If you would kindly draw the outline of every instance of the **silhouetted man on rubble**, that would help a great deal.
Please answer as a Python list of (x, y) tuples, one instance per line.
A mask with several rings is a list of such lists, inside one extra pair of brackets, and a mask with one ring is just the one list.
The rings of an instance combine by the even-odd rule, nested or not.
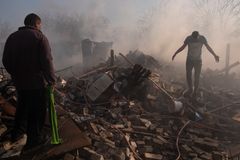
[[(205, 45), (208, 50), (214, 57), (216, 62), (219, 62), (219, 56), (217, 56), (213, 50), (209, 45), (205, 37), (201, 35), (199, 35), (198, 31), (194, 31), (191, 35), (186, 38), (183, 45), (176, 51), (172, 57), (172, 60), (174, 60), (175, 56), (179, 53), (184, 50), (187, 45), (188, 47), (188, 53), (186, 63), (186, 76), (187, 80), (188, 88), (187, 92), (184, 94), (188, 96), (191, 95), (194, 97), (196, 97), (197, 92), (199, 84), (199, 80), (202, 66), (202, 61), (201, 57), (202, 53), (202, 46)], [(192, 71), (194, 67), (194, 88), (193, 90), (192, 81)]]
[(15, 123), (11, 138), (12, 142), (18, 140), (23, 134), (27, 133), (27, 143), (24, 149), (32, 148), (45, 142), (42, 136), (42, 132), (45, 120), (47, 106), (46, 89), (46, 85), (54, 85), (55, 81), (55, 78), (51, 52), (49, 43), (47, 39), (44, 34), (40, 31), (41, 27), (41, 20), (39, 16), (34, 13), (27, 15), (24, 21), (25, 26), (21, 27), (15, 32), (10, 35), (7, 40), (5, 44), (2, 61), (4, 66), (10, 75), (15, 85), (17, 90), (18, 100), (15, 119)]

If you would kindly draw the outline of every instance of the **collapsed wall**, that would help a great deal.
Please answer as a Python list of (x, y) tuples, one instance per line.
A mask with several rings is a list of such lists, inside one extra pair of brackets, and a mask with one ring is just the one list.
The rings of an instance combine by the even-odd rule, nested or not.
[(81, 41), (82, 47), (83, 65), (86, 67), (90, 67), (102, 62), (105, 62), (106, 59), (111, 48), (112, 48), (113, 42), (98, 42), (92, 41), (88, 39), (85, 39)]

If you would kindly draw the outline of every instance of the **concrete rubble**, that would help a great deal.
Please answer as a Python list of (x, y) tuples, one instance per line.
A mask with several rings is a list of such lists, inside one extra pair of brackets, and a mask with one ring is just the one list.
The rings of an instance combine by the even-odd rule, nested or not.
[[(10, 133), (13, 123), (17, 98), (14, 87), (7, 75), (3, 75), (0, 84), (0, 106), (1, 110), (0, 133), (1, 140), (0, 155), (2, 159), (28, 159), (41, 160), (45, 159), (58, 160), (173, 160), (177, 159), (190, 160), (229, 160), (240, 156), (240, 136), (239, 132), (240, 128), (240, 108), (239, 110), (240, 102), (240, 88), (229, 88), (218, 83), (209, 87), (210, 84), (205, 85), (207, 78), (212, 76), (216, 73), (207, 72), (202, 85), (197, 99), (188, 98), (183, 96), (185, 85), (177, 82), (184, 82), (184, 76), (177, 76), (169, 78), (168, 73), (172, 71), (172, 67), (164, 67), (164, 62), (159, 62), (152, 57), (137, 50), (136, 51), (127, 53), (126, 58), (134, 64), (140, 64), (132, 66), (122, 57), (117, 55), (111, 56), (107, 62), (94, 67), (90, 71), (69, 77), (64, 78), (64, 80), (60, 77), (56, 86), (55, 93), (60, 132), (63, 143), (59, 145), (51, 146), (48, 141), (44, 145), (25, 153), (21, 154), (21, 150), (24, 144), (24, 139), (14, 144), (5, 141), (5, 137)], [(169, 110), (170, 106), (175, 105), (166, 96), (174, 97), (174, 102), (179, 102), (181, 105), (180, 110), (175, 108), (170, 114)], [(49, 123), (46, 123), (45, 130), (50, 138)], [(153, 80), (156, 84), (155, 86), (149, 79)], [(156, 85), (160, 86), (161, 90)]]

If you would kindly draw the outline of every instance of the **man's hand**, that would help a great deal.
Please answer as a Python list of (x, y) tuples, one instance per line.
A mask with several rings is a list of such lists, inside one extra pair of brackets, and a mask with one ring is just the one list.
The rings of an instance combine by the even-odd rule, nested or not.
[(56, 85), (55, 83), (54, 83), (52, 84), (48, 84), (47, 87), (50, 87), (54, 92)]
[(172, 57), (172, 61), (173, 61), (176, 55), (175, 53)]
[(219, 56), (215, 55), (214, 57), (216, 62), (218, 63), (219, 61)]

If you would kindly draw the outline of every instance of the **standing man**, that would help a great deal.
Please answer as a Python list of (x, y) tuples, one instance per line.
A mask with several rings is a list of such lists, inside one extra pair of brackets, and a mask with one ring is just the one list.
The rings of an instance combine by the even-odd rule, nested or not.
[(18, 99), (18, 103), (16, 111), (15, 123), (11, 138), (13, 142), (19, 138), (26, 133), (27, 137), (26, 149), (31, 148), (44, 143), (42, 135), (42, 132), (45, 120), (47, 106), (46, 89), (46, 85), (54, 85), (55, 81), (54, 69), (53, 67), (51, 51), (48, 40), (45, 36), (41, 31), (41, 20), (39, 16), (33, 13), (27, 15), (24, 21), (25, 26), (21, 27), (15, 32), (10, 35), (7, 40), (5, 44), (2, 61), (4, 66), (11, 77), (16, 87), (17, 91)]
[[(188, 53), (186, 63), (186, 75), (188, 87), (188, 89), (186, 93), (186, 95), (191, 95), (194, 97), (196, 97), (197, 92), (199, 84), (199, 80), (202, 66), (202, 61), (201, 57), (202, 53), (202, 46), (205, 45), (207, 49), (214, 57), (216, 62), (219, 62), (219, 56), (217, 56), (213, 50), (209, 45), (205, 37), (201, 35), (199, 35), (198, 31), (194, 31), (191, 35), (186, 38), (183, 45), (178, 49), (172, 57), (172, 60), (174, 60), (175, 56), (179, 53), (184, 50), (187, 45), (188, 47)], [(192, 71), (194, 67), (194, 88), (193, 90), (192, 81)]]

